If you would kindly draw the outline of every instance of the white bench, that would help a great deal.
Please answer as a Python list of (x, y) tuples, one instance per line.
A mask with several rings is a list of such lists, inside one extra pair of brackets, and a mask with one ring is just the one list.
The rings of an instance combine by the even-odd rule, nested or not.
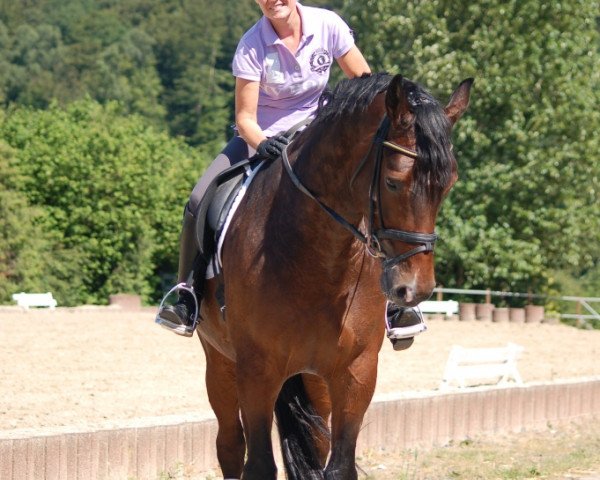
[(517, 368), (517, 360), (524, 348), (514, 343), (508, 343), (506, 347), (490, 348), (467, 348), (455, 345), (453, 346), (448, 359), (440, 386), (440, 390), (447, 390), (454, 387), (463, 388), (469, 386), (489, 384), (505, 384), (512, 380), (517, 384), (522, 384), (522, 379)]
[(418, 304), (418, 306), (422, 313), (442, 313), (449, 317), (455, 314), (458, 314), (459, 309), (459, 305), (457, 301), (452, 300), (442, 301), (435, 301), (427, 300), (429, 301), (424, 301)]
[(53, 297), (51, 292), (43, 293), (30, 293), (20, 292), (22, 293), (13, 294), (12, 298), (17, 304), (19, 306), (25, 309), (29, 309), (31, 307), (47, 307), (51, 309), (55, 309), (57, 302)]

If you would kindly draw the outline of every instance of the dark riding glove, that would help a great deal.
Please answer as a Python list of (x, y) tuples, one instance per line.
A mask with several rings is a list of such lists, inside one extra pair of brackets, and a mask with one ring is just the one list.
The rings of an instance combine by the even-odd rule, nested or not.
[(257, 155), (263, 158), (270, 160), (274, 160), (278, 158), (281, 154), (284, 149), (289, 143), (289, 139), (282, 134), (278, 134), (264, 140), (258, 145), (257, 150)]

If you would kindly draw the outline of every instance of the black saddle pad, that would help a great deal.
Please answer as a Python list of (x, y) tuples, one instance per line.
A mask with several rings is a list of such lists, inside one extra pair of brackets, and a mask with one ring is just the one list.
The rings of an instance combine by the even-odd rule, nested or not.
[(228, 212), (244, 179), (244, 174), (248, 165), (253, 165), (257, 162), (255, 157), (240, 162), (230, 167), (217, 176), (210, 184), (200, 204), (196, 213), (197, 218), (196, 231), (199, 249), (207, 261), (212, 256), (216, 244), (216, 240), (224, 224)]
[(230, 209), (242, 185), (244, 178), (244, 172), (242, 171), (231, 178), (227, 180), (222, 184), (218, 186), (213, 198), (209, 205), (207, 215), (207, 225), (215, 233), (217, 239), (223, 227)]

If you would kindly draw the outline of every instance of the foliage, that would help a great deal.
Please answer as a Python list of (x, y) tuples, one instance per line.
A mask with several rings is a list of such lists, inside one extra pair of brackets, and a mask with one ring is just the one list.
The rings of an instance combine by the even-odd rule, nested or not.
[(168, 0), (161, 2), (150, 0), (130, 0), (119, 2), (92, 2), (88, 0), (44, 0), (31, 4), (0, 4), (0, 68), (0, 101), (5, 107), (14, 103), (46, 109), (53, 100), (63, 104), (88, 96), (102, 103), (117, 100), (122, 104), (125, 112), (140, 114), (158, 126), (167, 127), (174, 136), (183, 135), (191, 145), (201, 145), (204, 151), (216, 153), (231, 133), (228, 128), (233, 118), (233, 78), (230, 72), (231, 58), (240, 36), (258, 17), (258, 8), (250, 2), (242, 3), (232, 0), (216, 3), (206, 0)]
[[(18, 172), (9, 166), (14, 160), (14, 151), (4, 143), (0, 142), (0, 206), (0, 299), (4, 300), (9, 299), (11, 294), (20, 290), (31, 291), (61, 291), (66, 285), (60, 274), (48, 278), (47, 272), (59, 266), (52, 261), (52, 254), (61, 253), (57, 246), (49, 236), (45, 235), (41, 227), (37, 224), (43, 213), (41, 209), (30, 206), (25, 195), (14, 188), (13, 181)], [(61, 260), (61, 255), (55, 255), (57, 260)], [(76, 256), (75, 252), (70, 252), (72, 256)]]
[(599, 109), (600, 85), (597, 19), (599, 8), (597, 0), (546, 3), (536, 0), (484, 1), (463, 3), (452, 0), (420, 2), (390, 0), (348, 1), (345, 6), (361, 42), (361, 47), (374, 68), (399, 72), (425, 85), (438, 95), (447, 95), (464, 77), (476, 77), (470, 110), (459, 126), (454, 148), (460, 165), (460, 180), (442, 210), (439, 230), (443, 240), (438, 251), (439, 279), (444, 286), (502, 288), (522, 291), (542, 289), (549, 284), (551, 268), (580, 270), (591, 266), (599, 257), (600, 205), (598, 201), (600, 182), (600, 113)]
[[(51, 259), (54, 265), (63, 265), (63, 271), (47, 270), (42, 274), (37, 270), (24, 269), (29, 280), (37, 276), (38, 284), (52, 285), (54, 277), (69, 273), (70, 285), (68, 291), (56, 292), (60, 304), (91, 303), (105, 303), (110, 293), (119, 292), (140, 293), (146, 300), (156, 297), (160, 273), (175, 271), (176, 247), (184, 201), (205, 161), (183, 143), (151, 128), (139, 116), (123, 116), (123, 107), (113, 101), (104, 106), (90, 99), (76, 102), (64, 109), (52, 104), (46, 111), (18, 108), (9, 113), (0, 126), (0, 138), (9, 145), (12, 153), (8, 158), (4, 178), (10, 178), (10, 188), (21, 193), (13, 199), (8, 226), (23, 222), (27, 229), (6, 232), (7, 240), (17, 244), (22, 236), (47, 242), (70, 254)], [(31, 245), (22, 248), (42, 254), (44, 250)], [(19, 259), (30, 258), (25, 252), (17, 251)], [(57, 257), (55, 251), (46, 248), (50, 257)], [(33, 218), (29, 223), (18, 217)], [(5, 250), (10, 254), (14, 247)], [(36, 208), (30, 212), (28, 206)]]

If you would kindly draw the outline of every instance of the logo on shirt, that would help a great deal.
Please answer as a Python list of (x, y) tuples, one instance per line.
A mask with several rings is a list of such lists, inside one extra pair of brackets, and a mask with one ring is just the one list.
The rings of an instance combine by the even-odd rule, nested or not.
[(327, 50), (323, 49), (318, 49), (313, 52), (310, 58), (310, 67), (311, 71), (321, 74), (327, 72), (332, 62), (331, 54)]

